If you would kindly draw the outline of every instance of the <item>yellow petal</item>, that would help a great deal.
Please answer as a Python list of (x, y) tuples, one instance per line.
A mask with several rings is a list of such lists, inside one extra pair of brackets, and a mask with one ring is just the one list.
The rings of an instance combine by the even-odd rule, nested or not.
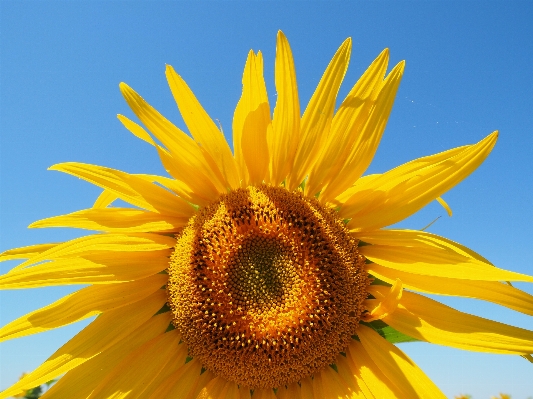
[(93, 205), (93, 208), (104, 208), (108, 207), (111, 203), (118, 199), (118, 197), (115, 193), (108, 190), (104, 190), (97, 198)]
[(345, 74), (349, 61), (351, 49), (351, 39), (347, 39), (340, 47), (329, 64), (320, 81), (302, 117), (300, 128), (301, 135), (299, 146), (297, 150), (293, 167), (290, 172), (287, 183), (287, 189), (292, 190), (298, 186), (304, 179), (311, 169), (317, 158), (328, 136), (333, 116), (336, 98), (339, 89)]
[(39, 367), (6, 390), (0, 393), (0, 399), (7, 398), (23, 389), (29, 389), (42, 384), (76, 367), (114, 345), (127, 337), (150, 318), (163, 306), (167, 299), (166, 294), (162, 289), (144, 300), (103, 314), (64, 345)]
[(242, 79), (243, 89), (241, 97), (235, 110), (233, 125), (234, 147), (236, 159), (244, 185), (261, 183), (268, 177), (269, 153), (267, 139), (268, 131), (272, 128), (270, 116), (270, 109), (263, 74), (263, 61), (260, 51), (256, 56), (253, 51), (249, 51)]
[(4, 261), (18, 259), (27, 259), (40, 254), (54, 247), (61, 243), (50, 243), (46, 244), (39, 244), (23, 247), (11, 249), (0, 253), (0, 261)]
[(181, 173), (175, 177), (189, 185), (193, 183), (194, 177), (203, 181), (209, 178), (217, 189), (218, 192), (222, 193), (226, 191), (225, 184), (217, 179), (216, 172), (211, 167), (206, 159), (202, 150), (191, 138), (165, 118), (145, 101), (144, 99), (125, 83), (120, 83), (120, 89), (128, 104), (137, 116), (152, 133), (168, 150), (178, 166), (177, 171)]
[(175, 247), (176, 242), (175, 238), (151, 233), (141, 233), (119, 234), (110, 233), (110, 234), (91, 235), (78, 238), (59, 244), (35, 256), (11, 270), (18, 270), (45, 260), (59, 259), (67, 257), (79, 257), (87, 255), (95, 254), (99, 252), (130, 252), (159, 251)]
[[(185, 200), (195, 204), (201, 204), (209, 202), (209, 201), (198, 200), (204, 196), (199, 196), (193, 191), (198, 188), (196, 186), (192, 188), (181, 181), (160, 176), (143, 174), (137, 174), (133, 175), (150, 182), (156, 182), (174, 192)], [(93, 205), (93, 208), (106, 208), (114, 201), (120, 197), (118, 195), (108, 190), (104, 190), (97, 199)], [(158, 145), (157, 147), (161, 159), (169, 174), (174, 175), (173, 171), (174, 165), (172, 165), (173, 161), (169, 153)], [(200, 188), (198, 190), (210, 198), (214, 198), (217, 194), (216, 191), (208, 192), (202, 192)]]
[(277, 97), (272, 124), (273, 125), (272, 134), (268, 137), (269, 141), (269, 146), (271, 166), (271, 178), (270, 183), (275, 186), (280, 184), (285, 178), (292, 167), (300, 136), (300, 107), (299, 102), (295, 68), (291, 49), (285, 35), (280, 31), (278, 31), (276, 51), (275, 72), (275, 81), (277, 93)]
[(453, 187), (465, 178), (479, 166), (489, 154), (496, 142), (498, 133), (494, 132), (477, 144), (450, 150), (446, 152), (418, 159), (400, 166), (376, 178), (362, 184), (356, 184), (357, 189), (341, 208), (339, 216), (352, 219), (347, 226), (354, 231), (372, 230), (396, 223), (411, 215)]
[(339, 164), (342, 168), (332, 172), (332, 180), (324, 190), (323, 197), (325, 201), (333, 198), (348, 188), (359, 179), (370, 164), (375, 154), (386, 126), (403, 73), (405, 65), (403, 61), (394, 67), (378, 89), (375, 104), (372, 108), (368, 117), (363, 122), (362, 132), (357, 135), (355, 143), (347, 147), (348, 151)]
[(301, 395), (301, 389), (298, 383), (292, 383), (286, 387), (284, 386), (279, 388), (276, 394), (276, 397), (280, 399), (308, 399), (306, 398), (302, 398)]
[(352, 396), (353, 392), (351, 388), (339, 374), (339, 373), (328, 366), (327, 366), (318, 373), (314, 375), (313, 386), (315, 393), (315, 398), (331, 399), (344, 398), (348, 398)]
[[(251, 390), (246, 387), (240, 387), (239, 392), (239, 396), (235, 399), (252, 399)], [(294, 396), (290, 398), (293, 399), (299, 399), (299, 397), (298, 396)]]
[(167, 281), (167, 275), (158, 274), (142, 280), (120, 284), (92, 286), (87, 287), (68, 295), (49, 305), (21, 317), (0, 328), (0, 342), (53, 329), (117, 308), (142, 300), (161, 288)]
[(357, 332), (359, 338), (364, 349), (382, 372), (391, 382), (403, 392), (407, 393), (406, 398), (440, 398), (445, 399), (444, 394), (439, 389), (418, 367), (408, 356), (395, 346), (384, 339), (376, 332), (370, 328), (359, 324)]
[(353, 184), (365, 170), (373, 157), (383, 133), (403, 70), (403, 63), (396, 66), (383, 82), (389, 56), (388, 50), (384, 50), (370, 66), (352, 89), (339, 108), (333, 119), (330, 136), (309, 176), (309, 193), (321, 192), (320, 198), (327, 201)]
[(405, 288), (425, 293), (467, 297), (479, 299), (495, 303), (502, 306), (533, 316), (533, 296), (507, 284), (496, 281), (481, 281), (428, 276), (405, 272), (381, 266), (375, 263), (371, 263), (366, 266), (367, 271), (374, 276), (386, 282), (393, 283), (397, 279), (401, 280)]
[(214, 377), (212, 373), (208, 371), (201, 373), (202, 366), (197, 360), (193, 359), (193, 360), (184, 365), (177, 370), (165, 379), (155, 391), (150, 396), (146, 396), (150, 399), (161, 399), (165, 398), (174, 399), (196, 399), (197, 395), (201, 389), (205, 387)]
[(137, 137), (146, 142), (156, 147), (157, 145), (152, 138), (149, 133), (136, 123), (132, 121), (128, 118), (120, 114), (116, 116), (124, 126), (133, 134)]
[(453, 213), (451, 209), (444, 199), (440, 198), (442, 197), (437, 197), (436, 200), (447, 212), (448, 216), (450, 216), (451, 217)]
[(320, 398), (315, 398), (314, 396), (313, 389), (313, 385), (311, 377), (307, 377), (300, 381), (301, 387), (301, 398), (304, 399), (309, 399), (307, 398), (314, 399), (322, 399)]
[(383, 373), (368, 354), (360, 342), (353, 340), (347, 350), (345, 361), (345, 367), (359, 380), (359, 384), (365, 391), (365, 395), (369, 396), (366, 392), (371, 391), (371, 397), (380, 398), (401, 399), (408, 396), (395, 386)]
[[(345, 397), (352, 399), (374, 399), (374, 396), (361, 378), (361, 374), (359, 368), (355, 367), (352, 361), (346, 356), (337, 356), (336, 364), (340, 377), (343, 379), (344, 383), (348, 386), (349, 392)], [(394, 396), (390, 397), (394, 399)]]
[(406, 230), (390, 230), (357, 233), (357, 238), (372, 245), (366, 245), (359, 248), (361, 254), (374, 263), (401, 271), (417, 274), (462, 279), (492, 281), (522, 281), (533, 282), (533, 277), (497, 268), (481, 256), (461, 245), (445, 238), (422, 231)]
[[(156, 391), (157, 391), (167, 378), (176, 372), (181, 368), (186, 365), (186, 361), (188, 354), (188, 349), (186, 344), (182, 341), (177, 350), (170, 358), (163, 368), (157, 373), (155, 377), (144, 389), (141, 396), (144, 398), (148, 398)], [(138, 391), (131, 391), (132, 394), (137, 394)], [(177, 341), (181, 340), (180, 336)]]
[(171, 250), (152, 252), (122, 252), (119, 257), (115, 252), (87, 255), (83, 258), (67, 258), (39, 264), (32, 267), (15, 269), (0, 277), (0, 289), (8, 289), (34, 288), (46, 286), (80, 284), (104, 284), (125, 282), (145, 278), (160, 272), (168, 267), (168, 258), (171, 254)]
[(206, 387), (202, 389), (196, 399), (220, 399), (223, 391), (226, 385), (226, 380), (220, 377), (216, 377), (209, 382)]
[(233, 155), (224, 136), (200, 104), (183, 79), (174, 70), (171, 66), (167, 66), (166, 70), (166, 74), (169, 85), (180, 112), (190, 132), (196, 141), (209, 155), (213, 159), (222, 178), (230, 188), (234, 189), (240, 186), (240, 180)]
[[(274, 393), (272, 389), (256, 389), (258, 390), (254, 390), (253, 399), (276, 399), (276, 395)], [(216, 398), (214, 397), (213, 399), (218, 399), (218, 397)]]
[(180, 160), (174, 157), (164, 149), (158, 148), (158, 152), (162, 163), (167, 172), (176, 179), (177, 187), (172, 188), (177, 194), (185, 200), (196, 205), (203, 206), (220, 196), (220, 193), (213, 184), (210, 178), (193, 169), (185, 170), (181, 164)]
[[(198, 196), (192, 192), (192, 189), (184, 183), (177, 180), (155, 175), (141, 174), (134, 174), (134, 176), (138, 177), (150, 182), (157, 183), (174, 192), (187, 201), (197, 204), (200, 202), (195, 202)], [(119, 198), (116, 194), (107, 190), (104, 190), (94, 203), (93, 208), (105, 208), (111, 204), (114, 201)]]
[[(161, 176), (145, 175), (136, 175), (152, 182), (156, 182), (168, 188), (186, 200), (195, 204), (201, 204), (203, 201), (198, 201), (198, 197), (203, 198), (214, 198), (219, 194), (209, 177), (188, 166), (184, 166), (182, 160), (173, 158), (172, 154), (164, 148), (154, 142), (149, 134), (139, 125), (123, 116), (119, 115), (119, 118), (126, 128), (131, 131), (134, 135), (153, 145), (156, 149), (165, 168), (169, 174), (176, 179), (169, 179)], [(109, 201), (104, 205), (99, 207), (106, 207), (112, 200), (105, 199)], [(103, 203), (105, 201), (99, 200)]]
[(383, 318), (383, 321), (399, 331), (410, 336), (421, 340), (462, 349), (483, 352), (510, 354), (528, 354), (533, 353), (533, 332), (520, 328), (493, 321), (461, 312), (418, 294), (405, 291), (399, 305), (395, 312)]
[(180, 345), (180, 336), (177, 330), (173, 330), (156, 337), (131, 353), (120, 362), (114, 369), (110, 371), (92, 393), (92, 397), (98, 397), (112, 399), (122, 399), (128, 397), (143, 398), (143, 392), (163, 369), (171, 361), (174, 356), (180, 358), (185, 364), (185, 359), (187, 355), (187, 349), (186, 345)]
[(33, 228), (58, 227), (68, 227), (102, 231), (109, 232), (167, 232), (176, 231), (186, 225), (188, 218), (184, 217), (177, 218), (160, 214), (136, 209), (124, 208), (93, 208), (75, 212), (65, 215), (48, 218), (33, 223), (28, 227)]
[[(402, 296), (403, 290), (402, 291), (403, 286), (401, 281), (398, 278), (393, 284), (390, 289), (386, 294), (384, 298), (380, 299), (378, 305), (369, 312), (363, 315), (363, 320), (367, 322), (378, 320), (383, 318), (389, 314), (394, 312), (398, 305)], [(372, 294), (372, 285), (369, 289), (369, 293)]]
[(171, 321), (170, 313), (164, 313), (152, 317), (136, 330), (130, 334), (127, 338), (120, 341), (106, 350), (75, 368), (69, 371), (54, 384), (42, 397), (43, 399), (50, 398), (87, 398), (91, 393), (109, 373), (127, 356), (143, 344), (164, 333)]
[(333, 208), (339, 208), (350, 198), (351, 198), (353, 194), (359, 191), (359, 187), (367, 184), (371, 181), (380, 177), (380, 174), (370, 174), (372, 175), (367, 175), (360, 178), (356, 181), (356, 183), (337, 196), (333, 199), (330, 198), (328, 204)]
[(150, 211), (177, 217), (189, 217), (193, 214), (194, 210), (189, 204), (179, 197), (173, 195), (166, 190), (139, 177), (116, 170), (99, 166), (72, 162), (54, 165), (48, 170), (58, 170), (79, 177), (116, 194), (121, 199), (131, 204)]

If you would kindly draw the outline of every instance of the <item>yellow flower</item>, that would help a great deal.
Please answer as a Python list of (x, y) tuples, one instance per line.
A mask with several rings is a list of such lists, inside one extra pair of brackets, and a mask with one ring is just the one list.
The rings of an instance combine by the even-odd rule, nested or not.
[[(386, 75), (389, 53), (384, 49), (334, 112), (337, 93), (348, 65), (352, 40), (346, 40), (335, 54), (301, 117), (293, 56), (284, 34), (278, 34), (275, 68), (276, 102), (272, 118), (264, 81), (262, 54), (250, 52), (244, 69), (242, 96), (236, 107), (233, 123), (233, 154), (222, 133), (201, 106), (182, 78), (169, 66), (166, 71), (168, 83), (192, 138), (169, 122), (125, 83), (120, 86), (125, 99), (149, 132), (124, 116), (118, 117), (128, 130), (154, 147), (170, 177), (130, 174), (109, 168), (78, 163), (63, 163), (50, 168), (84, 179), (104, 189), (92, 208), (39, 221), (29, 227), (75, 227), (102, 232), (65, 242), (35, 245), (4, 252), (0, 259), (26, 259), (0, 279), (1, 288), (12, 289), (83, 283), (89, 286), (14, 321), (0, 329), (0, 339), (5, 340), (38, 333), (99, 314), (95, 320), (36, 369), (0, 395), (2, 399), (66, 373), (44, 397), (75, 398), (251, 398), (300, 398), (375, 397), (398, 398), (445, 398), (438, 388), (394, 343), (417, 340), (475, 351), (524, 355), (533, 354), (533, 332), (462, 313), (415, 292), (472, 297), (489, 301), (532, 315), (533, 297), (500, 281), (533, 281), (533, 277), (497, 268), (466, 247), (442, 237), (419, 230), (384, 229), (436, 200), (450, 209), (440, 197), (478, 167), (496, 144), (497, 131), (477, 143), (414, 160), (380, 175), (363, 176), (380, 142), (404, 68), (402, 61)], [(133, 207), (110, 206), (118, 198)]]

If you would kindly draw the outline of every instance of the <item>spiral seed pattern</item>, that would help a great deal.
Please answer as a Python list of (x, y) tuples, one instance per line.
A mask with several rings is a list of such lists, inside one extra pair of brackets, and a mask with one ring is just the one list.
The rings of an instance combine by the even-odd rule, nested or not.
[(358, 253), (356, 241), (351, 238), (342, 221), (331, 211), (314, 199), (307, 198), (298, 192), (290, 192), (280, 187), (259, 186), (235, 190), (199, 212), (178, 237), (169, 268), (168, 295), (176, 326), (188, 346), (190, 355), (199, 359), (207, 369), (226, 379), (251, 388), (275, 388), (297, 381), (319, 371), (334, 361), (339, 352), (344, 351), (356, 329), (363, 309), (362, 302), (366, 298), (369, 281), (364, 271), (364, 257)]

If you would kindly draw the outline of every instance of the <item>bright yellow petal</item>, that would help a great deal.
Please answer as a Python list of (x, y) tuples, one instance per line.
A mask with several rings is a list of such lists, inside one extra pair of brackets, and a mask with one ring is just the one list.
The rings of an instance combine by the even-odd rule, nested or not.
[(180, 345), (180, 336), (177, 330), (174, 330), (156, 337), (131, 353), (111, 371), (107, 374), (93, 392), (91, 396), (111, 399), (138, 398), (142, 397), (144, 391), (149, 385), (174, 357), (181, 358), (184, 364), (187, 353), (187, 349), (186, 345)]
[(324, 193), (320, 195), (326, 201), (334, 198), (348, 188), (359, 179), (370, 164), (375, 154), (386, 126), (394, 101), (399, 86), (403, 75), (405, 64), (403, 61), (396, 65), (379, 87), (374, 104), (367, 119), (363, 121), (363, 125), (361, 133), (356, 136), (356, 142), (347, 147), (348, 151), (343, 157), (339, 163), (342, 168), (333, 170), (331, 175), (332, 180), (324, 190)]
[[(398, 278), (393, 284), (389, 291), (386, 293), (385, 297), (381, 298), (378, 303), (377, 306), (372, 309), (362, 317), (364, 321), (368, 322), (381, 319), (391, 313), (395, 311), (401, 299), (403, 292), (403, 284)], [(377, 301), (375, 300), (366, 300), (369, 301)], [(372, 293), (371, 291), (368, 292)]]
[[(421, 340), (462, 349), (483, 352), (510, 354), (528, 354), (533, 353), (533, 332), (520, 328), (493, 321), (461, 312), (426, 297), (405, 291), (399, 305), (395, 312), (384, 317), (383, 321), (399, 331), (410, 336)], [(385, 288), (375, 286), (374, 290)]]
[(172, 188), (177, 193), (185, 200), (199, 206), (205, 206), (220, 196), (220, 193), (212, 183), (211, 179), (205, 175), (200, 173), (196, 170), (192, 169), (185, 171), (180, 160), (174, 157), (164, 149), (158, 148), (158, 152), (163, 165), (168, 173), (175, 178), (177, 187)]
[(371, 245), (366, 245), (359, 248), (361, 254), (374, 263), (401, 271), (424, 275), (452, 278), (488, 281), (522, 281), (533, 282), (533, 277), (497, 268), (482, 257), (464, 246), (442, 237), (422, 231), (408, 230), (391, 230), (378, 231), (357, 233), (357, 238)]
[(336, 97), (348, 66), (351, 49), (351, 39), (347, 39), (340, 47), (329, 64), (320, 81), (302, 117), (300, 128), (301, 135), (299, 146), (297, 150), (293, 167), (289, 175), (287, 183), (287, 189), (292, 190), (298, 186), (302, 182), (313, 166), (328, 136), (334, 112)]
[(139, 303), (135, 303), (103, 314), (64, 345), (39, 367), (6, 390), (0, 393), (0, 399), (7, 398), (23, 389), (30, 389), (46, 382), (74, 368), (109, 348), (127, 337), (157, 312), (168, 299), (164, 290), (160, 290)]
[(44, 252), (54, 247), (61, 243), (49, 243), (47, 244), (40, 244), (23, 247), (11, 249), (0, 253), (0, 262), (3, 261), (18, 259), (26, 259), (31, 258)]
[(388, 342), (372, 329), (363, 325), (359, 325), (357, 333), (363, 348), (385, 376), (397, 387), (403, 392), (407, 393), (406, 398), (440, 398), (445, 399), (444, 394), (439, 389), (418, 367), (410, 358), (394, 345)]
[(188, 217), (192, 216), (194, 209), (185, 201), (179, 197), (172, 194), (166, 190), (139, 177), (121, 171), (99, 166), (72, 162), (54, 165), (48, 170), (58, 170), (76, 176), (114, 193), (119, 198), (135, 206), (154, 212), (177, 217)]
[(250, 50), (246, 63), (242, 79), (243, 89), (241, 97), (235, 110), (233, 125), (234, 149), (237, 162), (244, 185), (251, 184), (257, 184), (268, 178), (269, 154), (267, 139), (268, 132), (272, 128), (270, 116), (270, 109), (263, 74), (263, 61), (261, 51), (256, 55)]
[[(343, 355), (337, 357), (336, 364), (340, 377), (343, 379), (344, 383), (348, 386), (349, 392), (346, 396), (346, 398), (353, 399), (374, 399), (374, 396), (361, 378), (361, 374), (359, 368), (356, 367), (348, 356), (341, 356)], [(390, 398), (394, 399), (394, 395)]]
[(400, 166), (376, 178), (362, 184), (356, 184), (357, 189), (341, 208), (339, 212), (339, 216), (352, 219), (347, 226), (353, 231), (372, 230), (396, 223), (411, 215), (459, 183), (478, 167), (488, 155), (496, 143), (498, 133), (495, 132), (476, 144), (455, 149), (442, 153), (418, 159)]
[[(186, 365), (186, 360), (188, 353), (187, 345), (182, 341), (175, 355), (170, 357), (170, 358), (163, 368), (158, 372), (152, 380), (144, 389), (140, 397), (145, 398), (152, 396), (160, 387), (166, 380), (170, 376), (176, 372), (181, 368)], [(133, 394), (137, 394), (138, 391), (129, 391)]]
[(513, 287), (506, 283), (502, 283), (497, 281), (481, 281), (428, 276), (405, 272), (381, 266), (375, 263), (367, 264), (366, 270), (375, 277), (392, 284), (397, 279), (401, 280), (405, 288), (425, 293), (467, 297), (479, 299), (495, 303), (502, 306), (533, 316), (533, 296), (525, 292)]
[(46, 286), (80, 284), (100, 284), (119, 283), (146, 278), (162, 271), (168, 267), (168, 258), (171, 254), (171, 250), (152, 252), (124, 252), (119, 255), (113, 252), (88, 255), (84, 258), (67, 258), (39, 264), (32, 267), (15, 269), (0, 277), (0, 289), (8, 289), (33, 288)]
[(275, 186), (279, 185), (285, 178), (289, 172), (293, 164), (300, 136), (300, 107), (299, 102), (295, 68), (291, 49), (285, 35), (280, 31), (278, 31), (276, 51), (275, 72), (275, 81), (277, 93), (277, 97), (272, 124), (273, 125), (272, 134), (268, 137), (269, 141), (269, 145), (271, 168), (271, 178), (270, 183)]
[(184, 217), (179, 218), (136, 209), (124, 208), (94, 208), (75, 212), (65, 215), (48, 218), (32, 223), (29, 228), (66, 227), (103, 231), (108, 232), (174, 232), (180, 229), (187, 224), (188, 218)]
[(108, 190), (104, 190), (97, 198), (93, 204), (93, 208), (104, 208), (108, 207), (111, 203), (118, 199), (118, 196), (114, 193)]
[(224, 136), (203, 108), (185, 82), (174, 70), (172, 67), (167, 65), (166, 74), (169, 85), (180, 112), (191, 134), (202, 149), (204, 149), (212, 159), (216, 165), (221, 178), (226, 182), (227, 186), (234, 189), (240, 186), (240, 180), (233, 155)]
[(441, 197), (437, 197), (436, 200), (447, 212), (448, 216), (450, 216), (450, 218), (453, 214), (452, 210), (448, 204)]
[[(153, 145), (156, 149), (159, 155), (163, 165), (167, 171), (175, 179), (169, 179), (164, 177), (151, 175), (135, 175), (146, 179), (151, 182), (156, 182), (173, 191), (187, 201), (199, 205), (204, 205), (219, 194), (209, 177), (190, 167), (184, 166), (181, 158), (175, 159), (169, 151), (154, 142), (149, 133), (144, 130), (141, 126), (119, 114), (119, 118), (126, 128), (131, 131), (134, 135)], [(109, 202), (99, 207), (106, 207), (112, 200), (105, 199)], [(212, 160), (210, 155), (208, 159)], [(183, 180), (187, 180), (186, 184)], [(99, 200), (103, 203), (105, 201)]]
[(310, 174), (308, 193), (314, 193), (321, 192), (320, 197), (323, 201), (327, 201), (353, 184), (365, 170), (373, 157), (383, 133), (403, 70), (403, 63), (396, 66), (385, 80), (383, 80), (389, 57), (388, 50), (384, 50), (370, 66), (352, 89), (339, 108), (333, 119), (331, 132), (318, 160)]
[[(194, 188), (190, 187), (183, 182), (177, 180), (155, 175), (139, 174), (134, 174), (134, 176), (141, 178), (149, 182), (157, 183), (174, 192), (188, 202), (198, 205), (203, 205), (209, 203), (211, 199), (217, 196), (216, 192), (201, 192), (201, 196), (194, 192)], [(114, 193), (107, 190), (104, 190), (94, 203), (92, 208), (106, 208), (114, 201), (120, 197)], [(158, 151), (163, 151), (165, 155), (160, 152), (162, 162), (165, 164), (167, 160), (173, 161), (166, 150), (162, 150), (158, 147)]]
[(127, 356), (143, 344), (164, 333), (172, 319), (169, 313), (164, 313), (152, 317), (136, 330), (130, 334), (127, 338), (120, 341), (106, 350), (77, 367), (69, 371), (54, 384), (42, 397), (42, 399), (55, 398), (87, 398), (105, 377), (112, 370)]
[[(111, 233), (109, 234), (91, 235), (78, 238), (59, 244), (35, 256), (12, 269), (12, 271), (21, 269), (45, 260), (61, 259), (67, 257), (80, 257), (88, 255), (96, 254), (100, 252), (130, 252), (159, 251), (167, 249), (174, 248), (176, 242), (175, 238), (156, 234), (144, 233), (117, 234)], [(116, 257), (118, 255), (112, 254)]]
[(177, 178), (189, 185), (193, 184), (195, 178), (204, 181), (211, 179), (212, 184), (216, 187), (218, 192), (223, 193), (227, 190), (224, 183), (218, 180), (216, 173), (209, 164), (204, 155), (201, 148), (189, 136), (179, 129), (148, 104), (144, 99), (125, 83), (121, 83), (120, 86), (121, 91), (128, 104), (137, 116), (152, 133), (168, 150), (178, 166), (177, 170), (179, 174)]
[(345, 368), (347, 367), (350, 372), (354, 374), (359, 381), (359, 385), (363, 387), (367, 396), (366, 391), (371, 391), (371, 397), (381, 398), (402, 399), (407, 395), (397, 388), (383, 373), (368, 354), (360, 342), (354, 340), (347, 349), (345, 363)]
[(149, 133), (139, 125), (128, 118), (122, 115), (118, 114), (117, 117), (124, 126), (133, 134), (137, 137), (146, 142), (156, 147), (158, 146), (154, 141)]
[(114, 309), (143, 300), (161, 288), (167, 281), (167, 275), (158, 274), (142, 280), (120, 284), (92, 286), (87, 287), (66, 296), (48, 306), (27, 314), (11, 322), (0, 329), (0, 342), (53, 329)]

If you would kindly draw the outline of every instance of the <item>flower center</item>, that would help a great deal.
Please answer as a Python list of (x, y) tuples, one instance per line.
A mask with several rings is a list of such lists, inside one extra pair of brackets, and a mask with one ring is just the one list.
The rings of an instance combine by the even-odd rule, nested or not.
[(188, 346), (190, 355), (199, 359), (207, 369), (226, 379), (251, 388), (273, 388), (283, 386), (307, 377), (334, 362), (338, 353), (345, 350), (358, 325), (369, 282), (364, 269), (364, 257), (357, 252), (357, 241), (351, 238), (343, 223), (332, 210), (327, 209), (317, 201), (281, 188), (261, 186), (235, 190), (199, 212), (178, 237), (169, 268), (168, 294), (175, 324)]

